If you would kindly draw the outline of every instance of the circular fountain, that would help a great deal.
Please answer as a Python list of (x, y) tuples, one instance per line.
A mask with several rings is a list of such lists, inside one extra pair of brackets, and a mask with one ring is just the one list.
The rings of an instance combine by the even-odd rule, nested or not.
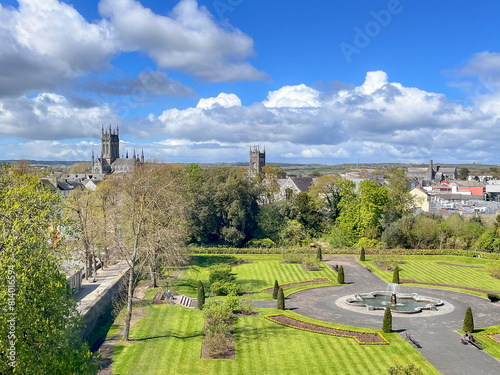
[(388, 306), (393, 312), (409, 314), (421, 312), (423, 310), (437, 310), (437, 307), (444, 305), (443, 301), (431, 297), (421, 296), (416, 293), (400, 293), (398, 284), (388, 284), (387, 291), (378, 291), (367, 293), (361, 293), (357, 294), (353, 297), (349, 297), (344, 301), (349, 305), (363, 307), (370, 311), (377, 310), (385, 310)]

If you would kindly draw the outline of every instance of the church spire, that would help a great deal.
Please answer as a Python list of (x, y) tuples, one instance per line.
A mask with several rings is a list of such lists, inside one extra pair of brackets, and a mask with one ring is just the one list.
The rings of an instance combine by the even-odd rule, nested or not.
[(141, 156), (141, 163), (144, 163), (144, 152), (142, 147)]
[(128, 158), (129, 157), (128, 152), (128, 148), (126, 151), (126, 158)]

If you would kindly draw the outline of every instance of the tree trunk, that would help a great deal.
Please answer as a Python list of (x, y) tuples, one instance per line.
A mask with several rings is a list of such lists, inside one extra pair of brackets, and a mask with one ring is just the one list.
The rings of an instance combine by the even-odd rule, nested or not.
[(93, 250), (92, 255), (92, 273), (93, 273), (92, 277), (93, 277), (92, 281), (95, 282), (96, 280), (96, 264), (95, 253)]
[(132, 316), (132, 302), (134, 287), (134, 274), (136, 262), (138, 251), (139, 238), (141, 233), (141, 229), (142, 223), (140, 222), (136, 233), (135, 234), (134, 250), (132, 255), (130, 268), (129, 275), (129, 280), (127, 302), (127, 308), (123, 338), (123, 341), (129, 341), (129, 336), (130, 327)]
[(154, 268), (152, 264), (150, 263), (149, 265), (151, 281), (152, 282), (152, 286), (153, 288), (157, 288), (157, 286), (156, 273)]
[(127, 306), (127, 310), (126, 314), (124, 332), (123, 337), (123, 341), (128, 341), (129, 339), (129, 333), (132, 315), (132, 302), (134, 285), (134, 261), (132, 261), (129, 272), (129, 282), (128, 289)]

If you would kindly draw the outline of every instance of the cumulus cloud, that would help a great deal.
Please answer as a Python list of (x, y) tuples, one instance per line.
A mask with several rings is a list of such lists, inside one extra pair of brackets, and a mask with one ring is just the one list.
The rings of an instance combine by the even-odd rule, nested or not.
[(303, 85), (283, 87), (268, 93), (261, 102), (244, 105), (235, 93), (222, 93), (215, 97), (201, 98), (196, 106), (183, 109), (166, 109), (160, 115), (151, 114), (147, 117), (120, 121), (107, 105), (90, 105), (86, 107), (76, 107), (65, 97), (51, 93), (44, 93), (30, 99), (14, 100), (0, 100), (0, 134), (9, 137), (22, 137), (35, 140), (93, 137), (100, 124), (120, 123), (121, 132), (143, 144), (149, 153), (171, 161), (239, 161), (248, 159), (248, 146), (252, 144), (266, 145), (269, 161), (322, 162), (331, 163), (354, 160), (419, 162), (430, 158), (451, 161), (474, 160), (482, 154), (482, 161), (496, 162), (497, 158), (497, 146), (500, 141), (500, 106), (483, 104), (467, 107), (447, 99), (443, 94), (429, 92), (390, 81), (385, 72), (368, 72), (364, 83), (358, 86), (340, 85), (335, 92), (326, 92)]
[[(496, 152), (496, 142), (500, 141), (500, 134), (494, 130), (500, 122), (500, 109), (482, 110), (480, 106), (466, 107), (447, 99), (443, 94), (424, 91), (414, 87), (406, 87), (396, 82), (390, 82), (385, 71), (367, 72), (365, 82), (358, 87), (342, 86), (334, 93), (326, 93), (304, 85), (286, 86), (268, 93), (266, 100), (243, 107), (235, 94), (222, 94), (215, 98), (201, 99), (196, 107), (184, 109), (168, 109), (158, 116), (150, 115), (147, 120), (134, 125), (134, 129), (129, 129), (139, 137), (148, 137), (152, 134), (174, 140), (183, 139), (200, 144), (217, 143), (238, 145), (259, 144), (272, 145), (281, 157), (308, 160), (340, 159), (349, 157), (409, 161), (426, 159), (439, 152), (451, 157), (459, 145), (467, 144), (471, 152), (487, 149), (492, 153)], [(176, 146), (175, 154), (179, 155), (182, 146)], [(483, 139), (483, 142), (472, 142), (471, 139)]]
[[(267, 79), (267, 75), (257, 70), (246, 60), (254, 55), (253, 39), (236, 28), (223, 28), (217, 24), (205, 7), (199, 7), (195, 0), (181, 0), (168, 16), (158, 15), (134, 0), (101, 0), (99, 7), (102, 18), (89, 23), (73, 6), (57, 0), (19, 0), (18, 8), (0, 6), (0, 96), (12, 96), (39, 91), (50, 91), (89, 73), (98, 73), (111, 67), (115, 55), (124, 52), (143, 52), (150, 56), (160, 68), (179, 71), (210, 81), (238, 81)], [(192, 95), (192, 91), (176, 81), (163, 77), (160, 72), (151, 74), (168, 83), (158, 90), (169, 95)], [(143, 84), (142, 76), (135, 79)]]
[(302, 108), (307, 107), (320, 107), (319, 97), (319, 93), (318, 91), (303, 84), (293, 86), (285, 86), (275, 91), (270, 92), (268, 95), (268, 100), (262, 103), (267, 107), (281, 108), (286, 107)]
[(112, 25), (114, 34), (121, 49), (125, 51), (145, 51), (161, 67), (186, 72), (210, 81), (231, 81), (260, 80), (268, 78), (266, 74), (257, 70), (244, 60), (254, 55), (253, 40), (237, 28), (224, 29), (215, 22), (213, 17), (205, 7), (199, 7), (196, 0), (181, 0), (173, 9), (168, 16), (164, 16), (156, 14), (135, 0), (102, 0), (99, 4), (99, 10), (102, 16), (109, 18)]
[(201, 98), (196, 107), (196, 108), (203, 109), (212, 109), (217, 107), (221, 107), (228, 108), (236, 106), (241, 106), (241, 100), (234, 94), (221, 93), (215, 98)]
[(5, 99), (0, 101), (0, 134), (4, 137), (14, 137), (32, 140), (55, 140), (94, 137), (98, 136), (99, 127), (103, 124), (117, 124), (121, 121), (108, 105), (101, 105), (85, 108), (79, 108), (74, 106), (63, 96), (51, 93), (42, 93), (33, 98), (27, 98)]

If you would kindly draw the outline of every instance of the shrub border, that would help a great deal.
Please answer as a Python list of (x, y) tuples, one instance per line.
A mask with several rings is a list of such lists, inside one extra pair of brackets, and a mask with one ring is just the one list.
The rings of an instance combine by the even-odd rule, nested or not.
[[(356, 331), (345, 329), (335, 328), (323, 325), (308, 322), (304, 320), (293, 317), (286, 314), (279, 313), (277, 314), (270, 314), (263, 316), (268, 320), (278, 324), (292, 328), (310, 332), (324, 334), (338, 337), (351, 338), (355, 340), (359, 345), (390, 345), (383, 335), (378, 332), (370, 332)], [(289, 324), (282, 323), (272, 318), (277, 316), (284, 316), (291, 319), (307, 324), (314, 326), (332, 329), (336, 329), (342, 331), (350, 333), (369, 334), (379, 335), (384, 342), (363, 342), (358, 339), (355, 335), (343, 334), (330, 333), (326, 332), (297, 327)]]

